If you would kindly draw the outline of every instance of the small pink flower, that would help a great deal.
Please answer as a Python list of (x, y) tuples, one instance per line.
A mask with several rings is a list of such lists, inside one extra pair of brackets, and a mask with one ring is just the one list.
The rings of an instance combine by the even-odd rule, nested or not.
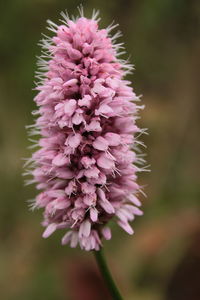
[(142, 215), (142, 211), (138, 208), (141, 204), (137, 197), (140, 188), (136, 181), (136, 173), (140, 170), (135, 163), (144, 161), (131, 150), (137, 151), (138, 142), (135, 135), (142, 132), (135, 124), (137, 110), (142, 107), (135, 105), (139, 99), (134, 93), (129, 81), (123, 79), (125, 75), (131, 71), (132, 66), (118, 58), (118, 50), (123, 46), (113, 43), (118, 34), (111, 38), (110, 32), (115, 26), (111, 26), (106, 29), (98, 29), (97, 13), (90, 19), (86, 19), (83, 15), (75, 21), (69, 20), (67, 16), (62, 13), (64, 25), (56, 25), (49, 20), (49, 29), (54, 32), (54, 37), (42, 39), (42, 47), (47, 54), (47, 61), (41, 56), (38, 65), (42, 73), (38, 72), (37, 77), (41, 80), (36, 87), (38, 91), (35, 101), (38, 107), (39, 116), (34, 126), (31, 127), (31, 134), (41, 134), (39, 142), (40, 149), (35, 152), (30, 160), (31, 164), (32, 182), (36, 182), (40, 192), (32, 207), (44, 208), (44, 219), (42, 224), (46, 227), (42, 237), (46, 238), (58, 229), (64, 229), (66, 232), (62, 239), (62, 245), (69, 244), (73, 248), (79, 244), (82, 249), (89, 250), (98, 250), (102, 245), (101, 239), (111, 240), (111, 229), (107, 226), (109, 221), (115, 217), (120, 227), (130, 234), (134, 233), (129, 223), (137, 215)]

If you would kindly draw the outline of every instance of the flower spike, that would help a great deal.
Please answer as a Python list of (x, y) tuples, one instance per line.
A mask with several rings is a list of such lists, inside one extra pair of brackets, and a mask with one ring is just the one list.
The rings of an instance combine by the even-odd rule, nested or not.
[(144, 108), (138, 105), (139, 98), (135, 95), (129, 81), (125, 80), (124, 76), (134, 68), (126, 61), (118, 58), (124, 48), (122, 43), (116, 44), (115, 40), (122, 34), (118, 32), (111, 37), (110, 33), (117, 25), (112, 24), (106, 29), (99, 29), (98, 11), (94, 11), (91, 19), (84, 18), (82, 6), (79, 9), (80, 17), (71, 21), (67, 13), (61, 13), (62, 18), (60, 26), (48, 20), (48, 29), (53, 32), (54, 36), (49, 38), (44, 34), (40, 44), (43, 50), (37, 64), (39, 69), (36, 73), (37, 84), (35, 89), (39, 92), (34, 99), (38, 108), (33, 114), (38, 116), (34, 125), (29, 127), (31, 136), (40, 133), (40, 140), (35, 142), (38, 149), (26, 163), (30, 164), (28, 172), (33, 178), (30, 183), (35, 182), (40, 192), (33, 203), (31, 199), (31, 208), (44, 208), (44, 219), (42, 224), (45, 228), (43, 235), (45, 239), (59, 229), (65, 230), (62, 240), (62, 245), (69, 244), (73, 248), (79, 244), (83, 250), (99, 250), (102, 245), (102, 239), (111, 240), (111, 231), (107, 223), (115, 217), (118, 225), (128, 233), (133, 235), (133, 230), (129, 223), (137, 216), (143, 215), (139, 208), (141, 204), (137, 196), (141, 188), (136, 182), (137, 178), (136, 173), (144, 168), (140, 169), (137, 163), (141, 164), (145, 160), (136, 154), (139, 144), (144, 145), (136, 139), (144, 130), (138, 128), (135, 123), (138, 110)]

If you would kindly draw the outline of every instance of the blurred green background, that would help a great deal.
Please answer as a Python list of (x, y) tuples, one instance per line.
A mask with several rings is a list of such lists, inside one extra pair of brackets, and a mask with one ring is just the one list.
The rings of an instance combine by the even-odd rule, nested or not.
[[(125, 299), (130, 300), (200, 300), (200, 272), (199, 171), (198, 157), (200, 148), (199, 136), (200, 56), (200, 2), (193, 0), (89, 0), (82, 1), (86, 16), (90, 18), (93, 8), (100, 9), (101, 27), (109, 25), (114, 18), (124, 36), (119, 41), (124, 41), (130, 61), (135, 64), (136, 70), (130, 77), (137, 94), (143, 94), (143, 102), (146, 106), (139, 121), (140, 126), (149, 128), (149, 136), (142, 137), (146, 144), (147, 160), (151, 167), (151, 173), (141, 174), (139, 180), (142, 185), (146, 185), (147, 198), (141, 197), (145, 214), (134, 222), (135, 234), (132, 238), (113, 225), (113, 240), (104, 244), (107, 258)], [(41, 239), (42, 228), (40, 224), (42, 211), (37, 211), (33, 214), (28, 209), (26, 200), (34, 197), (36, 193), (34, 187), (23, 187), (22, 168), (23, 162), (20, 158), (30, 156), (29, 145), (24, 125), (33, 123), (31, 112), (35, 107), (33, 100), (34, 74), (36, 67), (36, 55), (40, 55), (40, 49), (37, 43), (41, 37), (41, 32), (46, 33), (46, 18), (58, 22), (60, 11), (67, 9), (70, 14), (77, 15), (77, 6), (82, 2), (74, 0), (0, 0), (0, 18), (1, 22), (0, 37), (0, 97), (1, 101), (0, 120), (0, 175), (1, 197), (0, 222), (0, 300), (54, 300), (93, 300), (110, 299), (99, 276), (92, 254), (77, 250), (73, 250), (60, 245), (61, 231), (46, 240)]]

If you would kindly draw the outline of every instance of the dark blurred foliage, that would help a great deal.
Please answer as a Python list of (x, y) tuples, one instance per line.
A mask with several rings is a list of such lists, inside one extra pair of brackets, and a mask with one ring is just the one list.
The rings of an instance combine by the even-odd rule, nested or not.
[[(149, 136), (144, 136), (148, 162), (151, 166), (151, 173), (141, 174), (140, 183), (146, 186), (147, 199), (142, 198), (145, 215), (141, 218), (137, 218), (134, 224), (135, 236), (130, 237), (114, 226), (112, 241), (104, 243), (107, 257), (116, 279), (126, 300), (200, 300), (199, 281), (200, 276), (199, 201), (199, 162), (198, 157), (200, 148), (199, 136), (200, 54), (200, 2), (196, 0), (131, 0), (89, 0), (82, 1), (86, 16), (90, 18), (93, 8), (100, 9), (102, 27), (109, 25), (114, 19), (120, 26), (127, 51), (127, 56), (136, 67), (136, 71), (129, 77), (133, 82), (137, 94), (143, 94), (143, 102), (146, 106), (139, 121), (140, 126), (149, 128)], [(56, 300), (110, 299), (96, 269), (92, 254), (60, 246), (61, 232), (46, 240), (42, 240), (41, 212), (37, 211), (33, 214), (28, 210), (26, 200), (34, 197), (36, 193), (34, 187), (24, 188), (21, 174), (23, 162), (20, 158), (29, 156), (30, 152), (26, 147), (31, 144), (26, 137), (25, 125), (34, 122), (30, 112), (36, 107), (32, 100), (35, 94), (33, 90), (34, 74), (36, 67), (36, 55), (41, 54), (37, 44), (42, 32), (47, 33), (45, 20), (49, 18), (57, 22), (60, 11), (67, 9), (70, 14), (77, 15), (77, 7), (81, 2), (74, 0), (0, 0), (0, 49), (1, 59), (0, 82), (1, 103), (0, 118), (0, 175), (1, 191), (0, 230), (0, 299), (5, 300), (43, 300)]]

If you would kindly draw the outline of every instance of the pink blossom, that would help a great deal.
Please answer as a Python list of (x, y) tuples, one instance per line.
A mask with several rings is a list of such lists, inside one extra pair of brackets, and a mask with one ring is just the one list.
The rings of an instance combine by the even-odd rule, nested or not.
[(69, 20), (67, 16), (62, 13), (64, 25), (57, 25), (48, 20), (49, 28), (55, 35), (51, 38), (43, 38), (42, 43), (43, 50), (46, 51), (47, 61), (42, 55), (38, 63), (40, 70), (37, 75), (40, 81), (35, 89), (39, 92), (35, 98), (39, 116), (35, 124), (30, 130), (30, 134), (41, 134), (38, 144), (40, 148), (32, 155), (30, 171), (33, 177), (32, 182), (36, 182), (40, 192), (32, 207), (44, 208), (43, 226), (46, 227), (42, 237), (46, 238), (58, 229), (66, 230), (62, 240), (62, 245), (69, 244), (73, 248), (79, 244), (82, 249), (89, 250), (98, 250), (102, 245), (102, 238), (111, 239), (111, 231), (107, 223), (115, 217), (118, 225), (131, 235), (133, 231), (129, 223), (137, 215), (142, 215), (142, 211), (138, 208), (141, 204), (137, 197), (140, 187), (136, 182), (136, 173), (141, 170), (135, 164), (142, 161), (136, 153), (138, 143), (136, 135), (142, 131), (135, 124), (137, 110), (142, 107), (136, 105), (139, 99), (134, 93), (129, 81), (123, 79), (125, 75), (131, 71), (132, 66), (117, 57), (122, 44), (115, 44), (118, 33), (113, 37), (109, 34), (113, 27), (111, 26), (106, 29), (99, 29), (96, 13), (90, 20), (82, 16), (75, 21)]

